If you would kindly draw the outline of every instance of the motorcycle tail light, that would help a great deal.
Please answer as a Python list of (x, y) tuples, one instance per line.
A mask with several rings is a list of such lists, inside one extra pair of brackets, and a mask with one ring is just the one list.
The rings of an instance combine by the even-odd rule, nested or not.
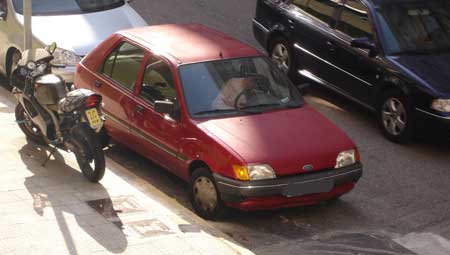
[(92, 95), (87, 98), (86, 99), (84, 104), (86, 108), (89, 108), (97, 106), (101, 101), (101, 96), (97, 95)]

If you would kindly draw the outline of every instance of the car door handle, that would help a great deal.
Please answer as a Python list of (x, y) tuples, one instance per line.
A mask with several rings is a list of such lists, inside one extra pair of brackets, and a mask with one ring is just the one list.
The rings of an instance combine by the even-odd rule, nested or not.
[(96, 80), (95, 82), (94, 80), (94, 85), (97, 89), (98, 88), (102, 87), (102, 82)]
[(335, 52), (336, 48), (336, 46), (333, 42), (329, 41), (327, 41), (326, 44), (329, 51), (334, 52)]
[(135, 112), (139, 114), (143, 114), (144, 112), (144, 107), (140, 105), (137, 105), (135, 109)]
[(295, 21), (291, 20), (293, 19), (288, 19), (287, 21), (289, 24), (290, 29), (295, 29)]

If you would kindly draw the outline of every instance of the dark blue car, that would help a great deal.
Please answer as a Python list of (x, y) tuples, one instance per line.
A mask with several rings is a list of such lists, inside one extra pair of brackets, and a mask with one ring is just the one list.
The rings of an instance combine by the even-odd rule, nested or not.
[(412, 136), (419, 126), (435, 126), (448, 127), (450, 122), (450, 1), (446, 0), (258, 0), (253, 26), (255, 36), (261, 45), (266, 48), (275, 63), (293, 78), (306, 77), (376, 112), (384, 135), (393, 142), (407, 142)]

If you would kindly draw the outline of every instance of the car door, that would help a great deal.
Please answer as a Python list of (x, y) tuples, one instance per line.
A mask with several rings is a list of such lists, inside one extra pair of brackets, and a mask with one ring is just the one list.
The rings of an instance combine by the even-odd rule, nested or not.
[(124, 144), (132, 147), (132, 137), (130, 131), (130, 124), (131, 116), (133, 109), (133, 92), (135, 88), (136, 81), (142, 68), (144, 55), (144, 50), (127, 41), (121, 41), (107, 57), (104, 62), (93, 81), (93, 90), (102, 95), (103, 99), (102, 111), (107, 117), (105, 125), (109, 134), (115, 139)]
[(327, 43), (332, 35), (336, 12), (340, 1), (338, 0), (293, 0), (287, 17), (286, 25), (294, 29), (293, 38), (293, 48), (298, 70), (302, 75), (317, 81), (317, 79), (328, 81), (333, 79), (334, 75), (337, 74), (335, 69), (330, 64), (330, 49)]
[(339, 12), (335, 33), (336, 37), (330, 43), (334, 44), (335, 49), (333, 53), (333, 63), (339, 71), (339, 75), (333, 83), (340, 88), (344, 90), (346, 94), (367, 105), (372, 88), (377, 82), (379, 76), (376, 57), (369, 57), (369, 51), (352, 47), (351, 44), (352, 39), (361, 38), (365, 37), (374, 42), (375, 38), (368, 9), (360, 0), (347, 0)]
[[(136, 145), (144, 155), (152, 159), (161, 165), (169, 169), (179, 176), (183, 176), (181, 163), (183, 159), (179, 152), (179, 147), (182, 131), (182, 126), (177, 115), (178, 109), (178, 97), (174, 75), (169, 62), (162, 58), (151, 54), (145, 65), (140, 83), (133, 101), (133, 116), (131, 124), (131, 131), (134, 136), (140, 138)], [(170, 115), (163, 114), (155, 112), (154, 105), (155, 101), (169, 101), (174, 102), (175, 106), (174, 114)]]

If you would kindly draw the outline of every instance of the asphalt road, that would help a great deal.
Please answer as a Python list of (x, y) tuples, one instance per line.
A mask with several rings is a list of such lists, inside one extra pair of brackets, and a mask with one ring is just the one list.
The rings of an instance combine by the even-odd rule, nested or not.
[[(248, 213), (236, 212), (222, 222), (211, 223), (257, 254), (410, 254), (414, 251), (423, 254), (450, 254), (450, 156), (450, 148), (448, 140), (425, 137), (411, 144), (403, 146), (390, 143), (382, 137), (371, 114), (357, 105), (343, 98), (315, 87), (305, 98), (311, 105), (345, 131), (359, 147), (365, 168), (365, 174), (353, 192), (334, 202), (307, 207), (265, 212)], [(151, 24), (174, 23), (202, 23), (220, 30), (258, 48), (251, 31), (251, 21), (256, 0), (137, 0), (132, 4), (141, 15)], [(116, 145), (108, 151), (107, 155), (125, 166), (190, 210), (186, 187), (184, 183), (158, 166), (123, 147)]]

